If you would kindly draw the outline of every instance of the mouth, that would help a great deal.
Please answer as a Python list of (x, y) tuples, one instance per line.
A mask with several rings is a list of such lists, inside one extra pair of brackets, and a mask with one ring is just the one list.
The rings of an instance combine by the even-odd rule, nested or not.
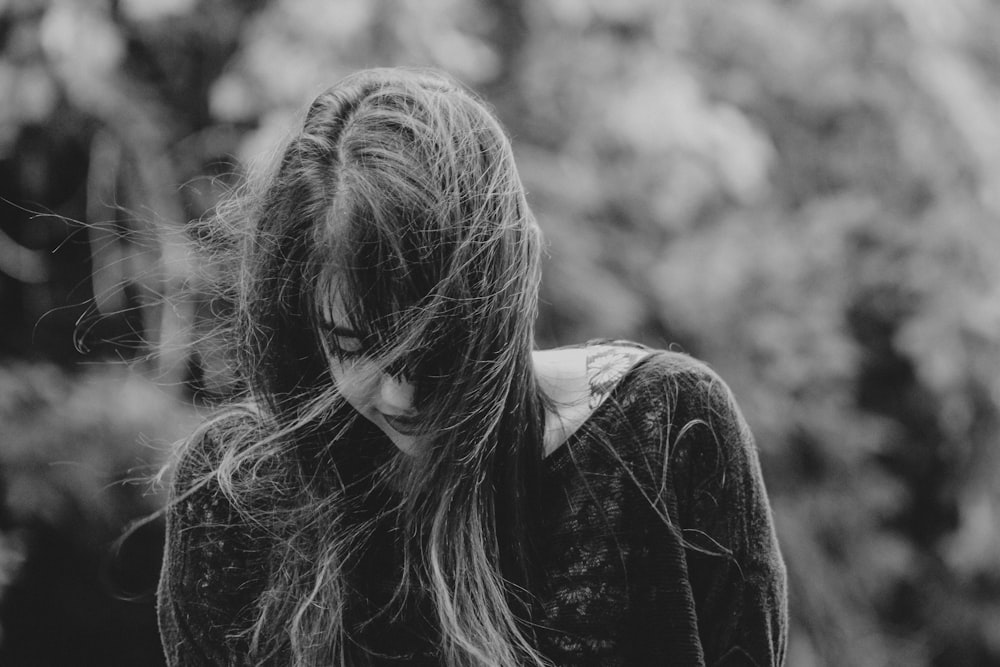
[(385, 422), (394, 430), (403, 435), (416, 435), (422, 432), (422, 421), (417, 417), (412, 417), (400, 415), (389, 415), (384, 413), (380, 413)]

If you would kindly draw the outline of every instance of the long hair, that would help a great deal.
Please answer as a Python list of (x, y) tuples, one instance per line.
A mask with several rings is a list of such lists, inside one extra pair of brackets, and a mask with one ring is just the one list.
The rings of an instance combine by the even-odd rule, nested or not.
[[(359, 663), (357, 633), (371, 622), (354, 579), (381, 526), (394, 536), (402, 564), (394, 576), (393, 615), (409, 608), (431, 609), (429, 627), (445, 665), (545, 664), (532, 639), (531, 505), (537, 497), (543, 449), (544, 404), (531, 364), (542, 239), (527, 204), (506, 134), (483, 102), (444, 75), (428, 71), (377, 69), (352, 75), (317, 97), (260, 194), (243, 194), (219, 209), (207, 239), (239, 259), (224, 279), (230, 290), (236, 368), (254, 412), (251, 427), (229, 430), (214, 475), (236, 509), (276, 537), (266, 593), (259, 598), (247, 636), (258, 659), (279, 659), (298, 665)], [(347, 318), (380, 372), (404, 377), (415, 386), (415, 403), (425, 421), (419, 451), (411, 456), (375, 444), (379, 435), (343, 403), (329, 374), (330, 355), (339, 354), (335, 338), (325, 334), (322, 318), (339, 292), (348, 306)]]

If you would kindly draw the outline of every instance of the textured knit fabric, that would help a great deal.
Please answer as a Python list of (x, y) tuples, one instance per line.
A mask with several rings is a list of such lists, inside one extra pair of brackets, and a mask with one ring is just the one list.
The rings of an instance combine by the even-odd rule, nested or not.
[[(554, 665), (663, 665), (770, 666), (784, 663), (787, 617), (785, 575), (753, 440), (725, 384), (705, 366), (680, 353), (656, 352), (636, 364), (578, 431), (543, 462), (543, 498), (537, 540), (543, 582), (535, 593), (540, 600), (538, 647)], [(266, 581), (269, 536), (239, 517), (211, 483), (180, 499), (212, 452), (186, 454), (178, 465), (168, 517), (168, 540), (159, 593), (161, 635), (169, 665), (251, 665), (244, 646), (230, 637), (252, 624), (251, 610)], [(385, 664), (437, 664), (434, 645), (411, 627), (396, 627), (375, 638), (387, 654), (401, 657)], [(214, 445), (210, 437), (195, 445), (210, 450)]]

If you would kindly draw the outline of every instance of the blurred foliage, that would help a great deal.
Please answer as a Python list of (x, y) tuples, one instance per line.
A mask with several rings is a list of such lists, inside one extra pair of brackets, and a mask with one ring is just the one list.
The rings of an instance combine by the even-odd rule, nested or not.
[(164, 499), (150, 490), (150, 482), (171, 443), (195, 426), (195, 414), (148, 380), (121, 367), (108, 367), (71, 374), (49, 364), (11, 362), (0, 365), (0, 423), (4, 432), (0, 450), (0, 588), (0, 664), (16, 666), (73, 665), (154, 665), (162, 663), (152, 603), (163, 543), (163, 525), (160, 519), (136, 528), (121, 542), (122, 527), (155, 512)]
[[(223, 391), (227, 370), (198, 333), (212, 321), (183, 239), (184, 221), (203, 216), (249, 164), (273, 153), (315, 93), (350, 71), (372, 65), (432, 65), (451, 71), (491, 100), (513, 137), (529, 196), (550, 242), (539, 343), (560, 344), (596, 336), (628, 336), (656, 346), (676, 345), (706, 359), (732, 384), (758, 439), (790, 574), (793, 621), (790, 666), (1000, 665), (1000, 169), (1000, 6), (987, 0), (745, 0), (734, 4), (681, 0), (548, 0), (423, 0), (130, 0), (104, 1), (6, 0), (0, 6), (0, 306), (14, 321), (0, 331), (0, 354), (70, 363), (119, 356), (173, 393)], [(85, 424), (67, 417), (63, 426), (41, 424), (32, 451), (38, 460), (93, 460), (95, 469), (114, 470), (132, 453), (85, 439), (73, 454), (62, 449)], [(0, 542), (0, 583), (9, 582), (24, 552), (6, 527)], [(4, 377), (13, 386), (69, 380), (19, 365)], [(10, 489), (28, 479), (4, 466), (7, 507), (16, 507)], [(0, 461), (15, 456), (4, 412)], [(117, 423), (118, 412), (96, 400), (91, 407)], [(119, 444), (135, 424), (121, 415)]]

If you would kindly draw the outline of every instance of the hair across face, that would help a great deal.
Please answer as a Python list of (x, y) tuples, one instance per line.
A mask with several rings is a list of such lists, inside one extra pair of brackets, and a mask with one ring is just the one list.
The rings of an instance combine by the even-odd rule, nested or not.
[[(316, 359), (339, 346), (325, 334), (331, 324), (359, 332), (364, 350), (391, 374), (404, 374), (417, 384), (417, 398), (423, 404), (441, 392), (441, 382), (478, 364), (495, 362), (510, 345), (530, 349), (539, 277), (540, 234), (528, 208), (506, 134), (484, 104), (444, 75), (424, 71), (376, 70), (355, 74), (319, 96), (309, 109), (301, 134), (291, 142), (265, 200), (255, 245), (266, 256), (258, 264), (269, 287), (258, 298), (264, 327), (271, 335), (261, 355), (271, 363), (257, 364), (266, 393), (281, 396), (322, 381), (314, 372)], [(347, 322), (327, 322), (324, 317), (337, 297), (346, 305)], [(307, 331), (319, 338), (304, 344)]]
[[(544, 411), (531, 360), (540, 268), (541, 236), (528, 207), (506, 134), (486, 105), (448, 77), (434, 72), (389, 69), (360, 72), (338, 83), (313, 101), (300, 133), (290, 141), (266, 189), (251, 208), (237, 288), (237, 329), (241, 366), (253, 399), (291, 436), (311, 419), (342, 412), (315, 408), (351, 400), (341, 379), (349, 361), (354, 381), (391, 379), (409, 387), (410, 408), (420, 415), (421, 446), (391, 481), (401, 496), (397, 520), (404, 536), (404, 579), (398, 590), (420, 589), (433, 601), (445, 664), (539, 664), (529, 638), (530, 545), (528, 538), (543, 449)], [(263, 637), (286, 637), (298, 664), (325, 662), (305, 628), (343, 628), (342, 585), (343, 569), (339, 554), (351, 551), (350, 544), (313, 544), (305, 531), (305, 544), (291, 539), (254, 631)], [(285, 526), (315, 522), (318, 509), (303, 505), (286, 516)], [(321, 511), (334, 513), (323, 525), (336, 525), (337, 504), (323, 502)], [(294, 627), (266, 629), (288, 617), (296, 619)], [(298, 600), (291, 590), (312, 590), (310, 599)], [(331, 639), (318, 645), (348, 645)]]
[[(417, 399), (425, 403), (441, 393), (440, 380), (469, 372), (462, 362), (491, 363), (500, 356), (502, 347), (527, 343), (515, 337), (532, 324), (537, 283), (537, 232), (524, 198), (505, 134), (482, 104), (448, 81), (423, 74), (412, 89), (390, 85), (376, 88), (351, 110), (338, 141), (339, 172), (325, 231), (334, 261), (326, 267), (320, 285), (342, 283), (351, 329), (362, 333), (362, 344), (394, 374), (401, 373), (417, 384)], [(330, 290), (319, 288), (317, 300), (330, 299)]]

